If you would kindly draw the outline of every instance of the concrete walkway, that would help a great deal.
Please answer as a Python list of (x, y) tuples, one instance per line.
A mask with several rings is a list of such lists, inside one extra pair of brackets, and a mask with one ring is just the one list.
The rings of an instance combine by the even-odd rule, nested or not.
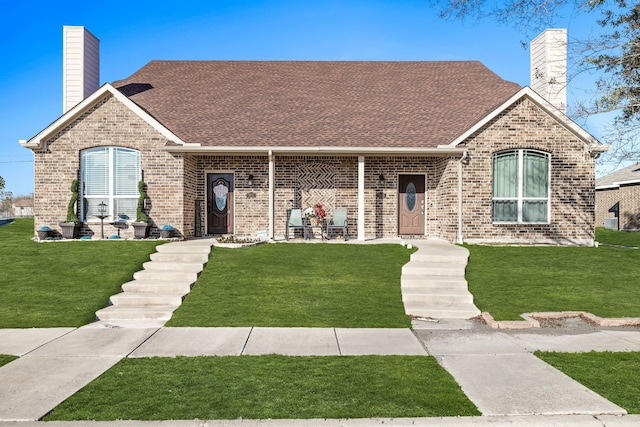
[(408, 242), (419, 249), (411, 255), (410, 262), (402, 266), (401, 287), (405, 311), (407, 315), (439, 319), (469, 319), (480, 315), (480, 311), (473, 303), (473, 295), (468, 291), (468, 287), (465, 277), (465, 270), (469, 254), (468, 249), (437, 239), (426, 239), (422, 240), (412, 240)]
[[(474, 321), (436, 322), (422, 330), (396, 329), (289, 328), (111, 328), (91, 326), (74, 329), (63, 328), (45, 329), (0, 329), (0, 354), (13, 354), (22, 357), (0, 368), (0, 421), (38, 420), (65, 399), (108, 369), (123, 357), (217, 355), (256, 355), (274, 353), (293, 356), (306, 355), (360, 355), (369, 354), (434, 355), (444, 368), (450, 372), (484, 416), (465, 419), (419, 419), (417, 425), (485, 425), (521, 425), (522, 416), (546, 415), (546, 421), (537, 425), (591, 425), (603, 415), (623, 415), (625, 411), (531, 355), (533, 350), (578, 351), (600, 350), (623, 351), (640, 351), (640, 329), (605, 330), (576, 334), (540, 330), (535, 333), (497, 332)], [(318, 424), (313, 420), (306, 424), (302, 421), (282, 423), (271, 425), (376, 425), (372, 421), (345, 420), (322, 421), (328, 424)], [(270, 425), (267, 421), (261, 422), (189, 424), (185, 421), (150, 424), (155, 425)], [(630, 420), (640, 423), (640, 417), (610, 418), (615, 421)], [(409, 424), (410, 420), (394, 420), (393, 425)], [(150, 425), (124, 422), (116, 425)], [(529, 426), (542, 419), (533, 417)], [(557, 424), (550, 424), (550, 419), (560, 420)]]

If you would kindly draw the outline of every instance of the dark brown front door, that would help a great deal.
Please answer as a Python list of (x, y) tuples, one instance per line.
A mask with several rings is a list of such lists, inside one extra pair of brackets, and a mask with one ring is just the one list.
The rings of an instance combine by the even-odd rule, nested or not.
[(425, 175), (399, 175), (399, 204), (399, 234), (420, 235), (424, 235), (425, 211)]
[(207, 234), (233, 234), (234, 203), (233, 192), (234, 188), (233, 181), (233, 174), (207, 174)]

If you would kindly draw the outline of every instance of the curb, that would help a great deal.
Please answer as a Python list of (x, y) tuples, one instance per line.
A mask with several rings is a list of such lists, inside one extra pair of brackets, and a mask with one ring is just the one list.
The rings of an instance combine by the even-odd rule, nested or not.
[(580, 317), (587, 321), (600, 326), (609, 327), (632, 326), (640, 326), (640, 318), (602, 318), (591, 313), (579, 311), (568, 311), (564, 312), (550, 312), (528, 313), (520, 314), (524, 320), (520, 321), (496, 321), (489, 312), (482, 312), (481, 317), (492, 329), (516, 329), (541, 328), (540, 320), (563, 319)]

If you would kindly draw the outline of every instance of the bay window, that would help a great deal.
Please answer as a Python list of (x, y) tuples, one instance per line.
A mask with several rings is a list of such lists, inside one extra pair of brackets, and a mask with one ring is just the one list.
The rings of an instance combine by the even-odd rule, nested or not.
[(107, 216), (106, 221), (135, 221), (138, 195), (138, 183), (141, 179), (140, 152), (135, 150), (119, 147), (100, 147), (81, 151), (81, 213), (83, 221), (98, 221), (98, 205), (103, 202), (107, 205)]
[(493, 157), (493, 221), (511, 223), (549, 223), (550, 197), (550, 157), (548, 153), (532, 150), (520, 149), (495, 153)]

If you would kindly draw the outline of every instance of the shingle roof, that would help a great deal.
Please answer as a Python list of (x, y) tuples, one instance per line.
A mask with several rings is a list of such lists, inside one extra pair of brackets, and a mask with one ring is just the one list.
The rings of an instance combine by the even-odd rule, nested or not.
[(636, 163), (636, 164), (629, 166), (596, 179), (595, 186), (596, 184), (596, 188), (601, 187), (605, 187), (614, 186), (621, 182), (625, 182), (637, 180), (640, 180), (640, 163)]
[(249, 61), (152, 61), (128, 78), (112, 84), (185, 142), (219, 146), (386, 147), (433, 147), (450, 142), (518, 91), (520, 86), (502, 79), (478, 61), (411, 62)]

